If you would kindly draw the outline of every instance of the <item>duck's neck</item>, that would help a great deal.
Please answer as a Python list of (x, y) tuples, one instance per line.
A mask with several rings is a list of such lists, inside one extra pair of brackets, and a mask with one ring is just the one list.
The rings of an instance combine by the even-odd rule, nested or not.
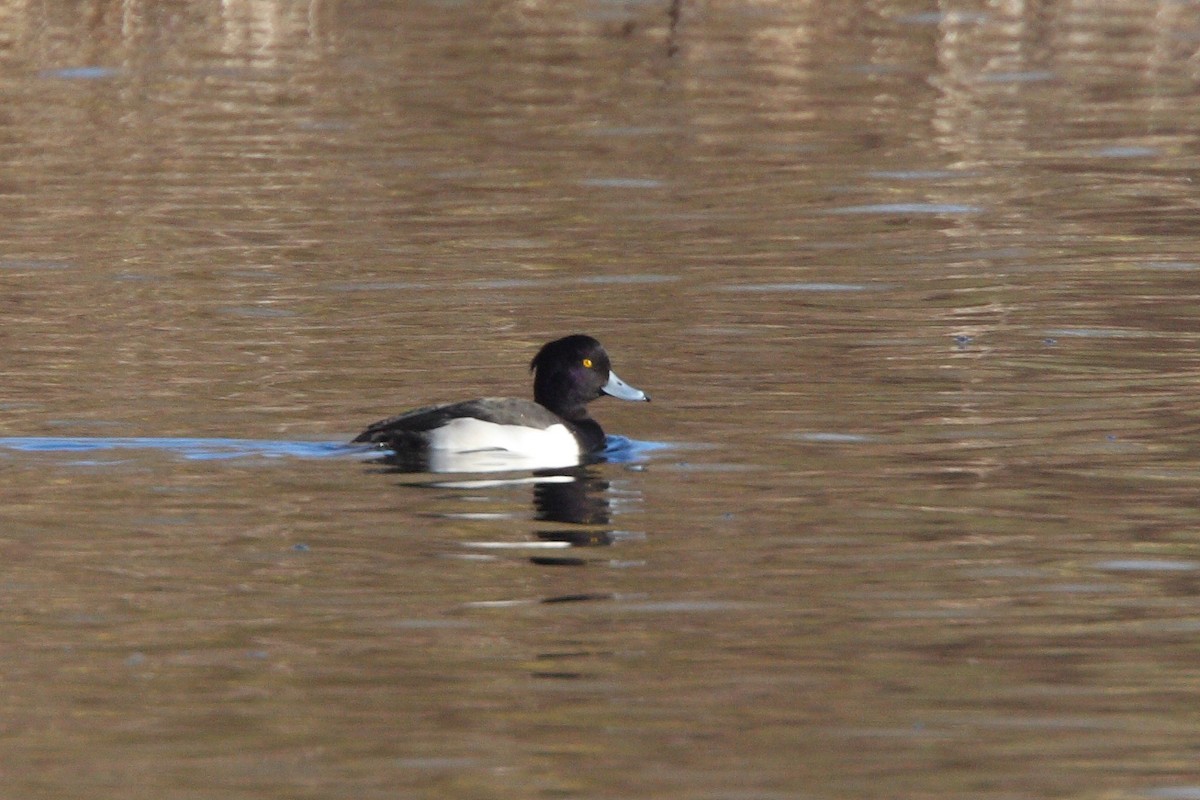
[(594, 453), (604, 449), (606, 442), (606, 437), (602, 428), (588, 413), (586, 406), (587, 399), (577, 396), (563, 396), (553, 391), (549, 387), (555, 385), (554, 381), (544, 378), (540, 370), (535, 377), (534, 398), (537, 403), (564, 420), (579, 441), (585, 453)]
[(593, 419), (587, 416), (586, 411), (582, 419), (563, 418), (581, 444), (581, 449), (588, 454), (599, 452), (606, 447), (606, 436), (600, 425)]

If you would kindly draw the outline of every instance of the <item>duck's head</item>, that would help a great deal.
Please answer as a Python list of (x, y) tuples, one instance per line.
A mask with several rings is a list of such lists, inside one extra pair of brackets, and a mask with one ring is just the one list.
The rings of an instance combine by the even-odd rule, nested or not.
[(603, 395), (634, 401), (650, 401), (646, 393), (627, 384), (612, 371), (609, 357), (602, 345), (595, 338), (581, 334), (575, 334), (546, 343), (532, 360), (530, 367), (535, 372), (534, 387), (535, 402), (566, 418), (586, 416), (585, 404)]

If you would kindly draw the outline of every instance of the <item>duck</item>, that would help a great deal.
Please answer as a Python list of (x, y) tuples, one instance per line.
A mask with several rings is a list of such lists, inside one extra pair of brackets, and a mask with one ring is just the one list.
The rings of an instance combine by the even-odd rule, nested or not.
[(650, 395), (622, 381), (612, 369), (609, 355), (599, 341), (589, 335), (576, 333), (544, 344), (529, 363), (533, 376), (533, 401), (502, 396), (420, 407), (373, 423), (352, 440), (352, 444), (368, 444), (391, 451), (393, 462), (435, 472), (567, 468), (596, 459), (606, 446), (607, 438), (599, 423), (588, 414), (587, 404), (605, 395), (628, 401), (649, 402)]

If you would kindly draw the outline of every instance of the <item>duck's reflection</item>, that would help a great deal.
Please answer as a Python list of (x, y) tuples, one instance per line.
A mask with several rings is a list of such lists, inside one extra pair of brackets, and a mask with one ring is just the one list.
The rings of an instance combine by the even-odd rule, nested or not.
[[(614, 464), (597, 463), (577, 467), (492, 476), (411, 474), (411, 469), (392, 460), (388, 472), (410, 473), (404, 486), (435, 489), (452, 505), (437, 515), (449, 519), (466, 521), (464, 527), (491, 531), (471, 542), (456, 535), (457, 543), (475, 551), (465, 557), (472, 562), (512, 563), (501, 554), (516, 554), (535, 570), (528, 570), (509, 586), (515, 595), (478, 598), (465, 606), (491, 609), (537, 605), (566, 609), (577, 604), (620, 601), (625, 593), (612, 590), (613, 570), (641, 562), (602, 557), (583, 548), (608, 547), (642, 535), (613, 527), (614, 519), (640, 504), (640, 490), (613, 471)], [(551, 638), (546, 649), (534, 654), (538, 666), (531, 674), (538, 679), (575, 680), (592, 676), (595, 662), (611, 657), (611, 652), (602, 646), (580, 648), (574, 635), (566, 642)], [(532, 526), (529, 536), (514, 535), (512, 522), (525, 518)], [(531, 503), (532, 514), (524, 504), (526, 496)], [(514, 515), (514, 506), (523, 509)]]
[[(579, 467), (566, 470), (538, 471), (534, 476), (549, 479), (534, 484), (533, 499), (536, 519), (540, 521), (593, 525), (606, 525), (611, 523), (610, 482), (604, 478), (592, 467)], [(562, 481), (561, 477), (570, 477), (570, 481)]]
[[(546, 522), (565, 523), (588, 527), (540, 529), (533, 531), (539, 541), (563, 543), (570, 547), (585, 547), (608, 546), (614, 542), (614, 532), (606, 527), (611, 524), (612, 510), (609, 481), (603, 478), (594, 470), (586, 468), (577, 468), (567, 471), (556, 471), (553, 475), (567, 475), (574, 479), (567, 482), (553, 481), (536, 483), (533, 492), (535, 519)], [(583, 566), (587, 562), (584, 558), (555, 555), (538, 555), (530, 558), (531, 563), (546, 566)]]
[[(595, 464), (569, 468), (535, 471), (531, 474), (498, 476), (485, 478), (440, 476), (431, 480), (406, 481), (405, 486), (468, 491), (532, 486), (532, 519), (542, 523), (559, 523), (554, 527), (536, 527), (531, 533), (538, 542), (557, 543), (570, 548), (609, 546), (619, 539), (629, 536), (611, 528), (614, 506), (617, 502), (617, 494), (608, 478), (603, 475)], [(384, 466), (386, 472), (429, 477), (427, 463), (389, 455), (373, 462)], [(586, 563), (584, 559), (553, 557), (540, 554), (529, 559), (534, 563), (549, 565), (574, 565)]]

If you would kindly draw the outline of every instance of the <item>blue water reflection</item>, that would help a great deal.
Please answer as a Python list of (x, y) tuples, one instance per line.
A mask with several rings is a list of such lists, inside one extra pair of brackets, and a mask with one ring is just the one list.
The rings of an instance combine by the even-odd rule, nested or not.
[(667, 442), (641, 441), (618, 435), (607, 435), (606, 448), (603, 453), (603, 460), (610, 463), (630, 464), (645, 462), (653, 452), (669, 449), (673, 446)]
[(38, 73), (39, 77), (66, 80), (97, 80), (111, 78), (118, 74), (118, 70), (113, 68), (98, 66), (81, 66), (42, 70)]
[(50, 453), (55, 452), (79, 453), (112, 450), (153, 450), (168, 451), (190, 460), (215, 460), (254, 457), (279, 458), (324, 458), (360, 454), (363, 448), (352, 448), (341, 442), (281, 441), (214, 438), (157, 437), (0, 437), (0, 449), (17, 451)]
[[(312, 459), (342, 457), (375, 457), (381, 452), (376, 448), (351, 445), (338, 441), (284, 441), (220, 438), (167, 437), (0, 437), (0, 450), (46, 453), (88, 453), (111, 450), (154, 450), (170, 452), (189, 460), (220, 460), (255, 457)], [(645, 461), (652, 452), (670, 447), (667, 443), (639, 441), (620, 436), (609, 436), (602, 460), (613, 463), (631, 464)]]

